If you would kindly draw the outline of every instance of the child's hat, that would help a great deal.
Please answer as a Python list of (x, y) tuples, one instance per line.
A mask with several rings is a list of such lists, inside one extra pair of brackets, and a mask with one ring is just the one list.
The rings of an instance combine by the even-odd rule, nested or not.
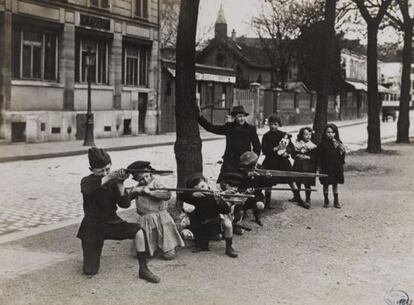
[(188, 176), (187, 179), (186, 185), (188, 188), (192, 188), (193, 187), (201, 180), (205, 180), (205, 178), (202, 173), (198, 172), (196, 173), (194, 173)]
[(240, 156), (240, 161), (239, 165), (245, 167), (253, 165), (257, 163), (258, 159), (258, 155), (255, 153), (251, 151), (247, 151)]
[(88, 157), (89, 163), (91, 168), (102, 168), (111, 163), (111, 159), (108, 153), (103, 150), (104, 149), (94, 147), (90, 147), (88, 151)]
[(277, 124), (281, 127), (282, 125), (280, 117), (274, 114), (270, 115), (268, 118), (268, 122), (269, 124), (274, 123), (279, 123)]
[(222, 174), (222, 181), (225, 183), (227, 183), (233, 186), (238, 186), (244, 178), (242, 174), (235, 172), (228, 172)]
[(150, 166), (150, 162), (146, 161), (136, 161), (129, 165), (128, 164), (127, 170), (147, 170), (145, 169), (151, 170), (155, 170)]

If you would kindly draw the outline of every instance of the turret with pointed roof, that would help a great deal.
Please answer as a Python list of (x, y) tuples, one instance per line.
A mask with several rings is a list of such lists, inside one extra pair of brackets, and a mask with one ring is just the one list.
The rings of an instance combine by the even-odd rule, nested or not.
[(217, 19), (215, 25), (215, 38), (218, 39), (222, 39), (227, 37), (227, 24), (225, 19), (224, 12), (222, 5), (222, 3), (218, 12)]

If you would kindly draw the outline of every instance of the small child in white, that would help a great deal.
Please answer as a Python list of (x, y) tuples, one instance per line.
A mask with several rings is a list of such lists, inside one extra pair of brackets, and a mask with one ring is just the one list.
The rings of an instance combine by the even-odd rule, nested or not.
[[(164, 190), (149, 190), (152, 188), (165, 188), (162, 184), (154, 178), (150, 172), (145, 172), (141, 173), (132, 173), (133, 179), (138, 182), (138, 185), (132, 189), (132, 194), (135, 195), (137, 213), (139, 217), (138, 221), (145, 233), (148, 244), (148, 251), (150, 256), (153, 256), (155, 251), (159, 248), (163, 253), (163, 258), (168, 260), (175, 259), (175, 248), (179, 246), (184, 247), (185, 245), (177, 229), (175, 222), (167, 211), (168, 205), (168, 201), (171, 197), (171, 192)], [(143, 161), (137, 161), (128, 166), (127, 170), (153, 170), (149, 162)]]

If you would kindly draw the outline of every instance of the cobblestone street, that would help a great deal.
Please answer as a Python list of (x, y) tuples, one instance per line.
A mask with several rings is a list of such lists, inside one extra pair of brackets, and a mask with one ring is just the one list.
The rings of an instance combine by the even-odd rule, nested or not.
[[(81, 177), (89, 174), (87, 155), (79, 156), (4, 163), (0, 164), (0, 180), (5, 182), (2, 193), (0, 217), (0, 234), (10, 233), (39, 226), (52, 224), (83, 215), (82, 202), (79, 185)], [(126, 166), (136, 160), (147, 160), (152, 162), (156, 168), (176, 171), (175, 160), (172, 146), (162, 146), (150, 148), (115, 152), (110, 152), (114, 169)], [(222, 150), (220, 141), (204, 143), (204, 154), (205, 174), (209, 177), (215, 177), (220, 165), (215, 163), (221, 158)], [(174, 187), (176, 182), (176, 175), (171, 175), (160, 178), (166, 185)], [(219, 145), (220, 149), (213, 149)], [(127, 183), (132, 183), (130, 178)]]
[[(82, 201), (79, 184), (82, 177), (89, 174), (87, 155), (65, 157), (27, 161), (23, 161), (0, 163), (0, 179), (3, 183), (0, 216), (0, 235), (58, 223), (70, 219), (76, 218), (83, 215), (82, 206)], [(176, 166), (173, 145), (163, 146), (122, 151), (111, 152), (113, 169), (124, 167), (136, 160), (150, 160), (156, 168), (176, 171)], [(219, 161), (224, 150), (224, 140), (216, 140), (203, 143), (204, 174), (214, 182), (219, 171), (220, 166)], [(341, 137), (349, 150), (364, 148), (366, 139), (366, 123), (340, 128)], [(396, 132), (396, 123), (390, 122), (382, 124), (382, 138), (390, 140), (394, 139)], [(171, 175), (160, 178), (166, 185), (174, 187), (176, 182), (176, 175)], [(298, 127), (288, 126), (282, 130), (290, 131), (295, 130)], [(127, 184), (133, 183), (129, 178)]]

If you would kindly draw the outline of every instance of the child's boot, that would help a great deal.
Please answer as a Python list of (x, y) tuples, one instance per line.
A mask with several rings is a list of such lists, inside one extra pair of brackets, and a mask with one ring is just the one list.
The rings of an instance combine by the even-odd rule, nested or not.
[(271, 191), (265, 191), (265, 209), (274, 209), (271, 205)]
[(311, 205), (311, 201), (310, 199), (311, 195), (311, 191), (305, 191), (306, 197), (306, 198), (305, 202), (309, 204), (309, 206)]
[(311, 208), (310, 207), (310, 205), (306, 202), (303, 201), (301, 197), (300, 192), (297, 190), (295, 190), (294, 193), (295, 202), (296, 202), (301, 206), (307, 209)]
[(243, 229), (238, 226), (237, 223), (233, 223), (233, 233), (237, 235), (243, 235)]
[(200, 240), (199, 236), (197, 235), (199, 234), (195, 234), (194, 239), (194, 245), (192, 251), (193, 253), (197, 253), (201, 251)]
[(209, 239), (207, 238), (203, 238), (200, 242), (200, 247), (201, 251), (210, 251), (209, 246)]
[(238, 255), (235, 251), (232, 246), (232, 238), (227, 238), (225, 239), (226, 245), (225, 254), (230, 257), (233, 258), (239, 257), (238, 256)]
[(253, 211), (255, 219), (255, 221), (259, 226), (263, 226), (263, 224), (261, 220), (260, 214), (260, 210), (256, 209), (253, 210)]
[(322, 207), (327, 208), (328, 208), (330, 203), (329, 201), (328, 194), (329, 193), (324, 193), (324, 206)]
[(175, 259), (176, 255), (175, 249), (172, 249), (172, 250), (164, 252), (163, 253), (163, 259), (166, 260), (171, 260)]
[(139, 264), (139, 278), (143, 279), (151, 283), (159, 283), (161, 279), (150, 271), (147, 265), (147, 256), (145, 251), (143, 252), (137, 252), (137, 256)]
[(341, 207), (341, 206), (339, 202), (338, 193), (334, 193), (334, 207), (340, 209)]

